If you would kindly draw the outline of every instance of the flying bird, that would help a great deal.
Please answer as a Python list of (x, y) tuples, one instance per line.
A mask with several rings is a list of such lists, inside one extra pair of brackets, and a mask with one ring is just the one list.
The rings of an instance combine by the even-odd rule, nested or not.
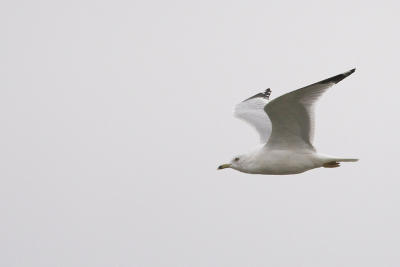
[(228, 164), (219, 165), (218, 169), (231, 168), (244, 173), (257, 174), (284, 175), (301, 173), (318, 167), (332, 168), (339, 167), (341, 162), (354, 162), (359, 160), (354, 158), (345, 158), (330, 156), (318, 153), (312, 144), (314, 133), (314, 106), (319, 97), (332, 86), (355, 72), (355, 69), (343, 73), (285, 94), (269, 102), (268, 101), (272, 90), (268, 89), (265, 92), (259, 93), (236, 105), (234, 113), (235, 116), (245, 121), (256, 129), (260, 136), (260, 141), (264, 144), (261, 148), (242, 155), (235, 156)]

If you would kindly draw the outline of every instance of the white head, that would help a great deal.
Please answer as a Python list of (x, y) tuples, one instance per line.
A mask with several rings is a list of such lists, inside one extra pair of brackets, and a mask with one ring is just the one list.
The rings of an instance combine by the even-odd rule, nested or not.
[(240, 171), (244, 172), (248, 172), (248, 166), (247, 162), (248, 156), (246, 155), (240, 155), (235, 157), (227, 164), (223, 164), (218, 167), (218, 171), (219, 170), (227, 168), (231, 168)]

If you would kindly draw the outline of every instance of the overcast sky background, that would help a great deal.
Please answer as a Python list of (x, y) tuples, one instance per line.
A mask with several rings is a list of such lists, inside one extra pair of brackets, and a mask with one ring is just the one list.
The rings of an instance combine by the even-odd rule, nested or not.
[[(399, 97), (399, 5), (397, 1), (239, 1), (8, 1), (0, 4), (0, 189), (0, 266), (172, 266), (210, 267), (275, 266), (375, 266), (398, 267), (400, 263)], [(326, 93), (317, 106), (316, 147), (320, 152), (345, 157), (359, 157), (361, 162), (345, 164), (335, 169), (316, 169), (298, 175), (284, 176), (249, 175), (230, 170), (216, 171), (216, 166), (257, 145), (258, 137), (255, 131), (231, 115), (236, 103), (270, 86), (273, 98), (290, 91), (354, 68), (358, 71)]]

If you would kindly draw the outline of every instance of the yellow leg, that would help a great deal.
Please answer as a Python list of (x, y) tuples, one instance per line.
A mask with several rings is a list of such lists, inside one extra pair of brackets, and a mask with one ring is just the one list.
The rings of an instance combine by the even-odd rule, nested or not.
[(330, 161), (332, 162), (328, 162), (324, 164), (323, 163), (323, 167), (328, 168), (335, 168), (340, 166), (340, 163), (335, 161)]

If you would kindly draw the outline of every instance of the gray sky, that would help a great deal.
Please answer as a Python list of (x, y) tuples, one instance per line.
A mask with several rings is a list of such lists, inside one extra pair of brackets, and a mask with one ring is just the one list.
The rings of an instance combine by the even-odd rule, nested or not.
[[(326, 3), (314, 1), (20, 1), (7, 1), (0, 3), (0, 89), (0, 266), (162, 266), (181, 267), (304, 266), (400, 266), (399, 168), (399, 106), (398, 71), (400, 47), (398, 5), (396, 1), (333, 1)], [(248, 175), (231, 170), (215, 171), (218, 165), (258, 144), (258, 137), (255, 131), (232, 116), (233, 105), (269, 86), (273, 97), (356, 67), (357, 72), (331, 89), (318, 104), (315, 146), (320, 152), (340, 156), (361, 158), (361, 162), (347, 164), (335, 169), (318, 169), (294, 176), (272, 176)]]

